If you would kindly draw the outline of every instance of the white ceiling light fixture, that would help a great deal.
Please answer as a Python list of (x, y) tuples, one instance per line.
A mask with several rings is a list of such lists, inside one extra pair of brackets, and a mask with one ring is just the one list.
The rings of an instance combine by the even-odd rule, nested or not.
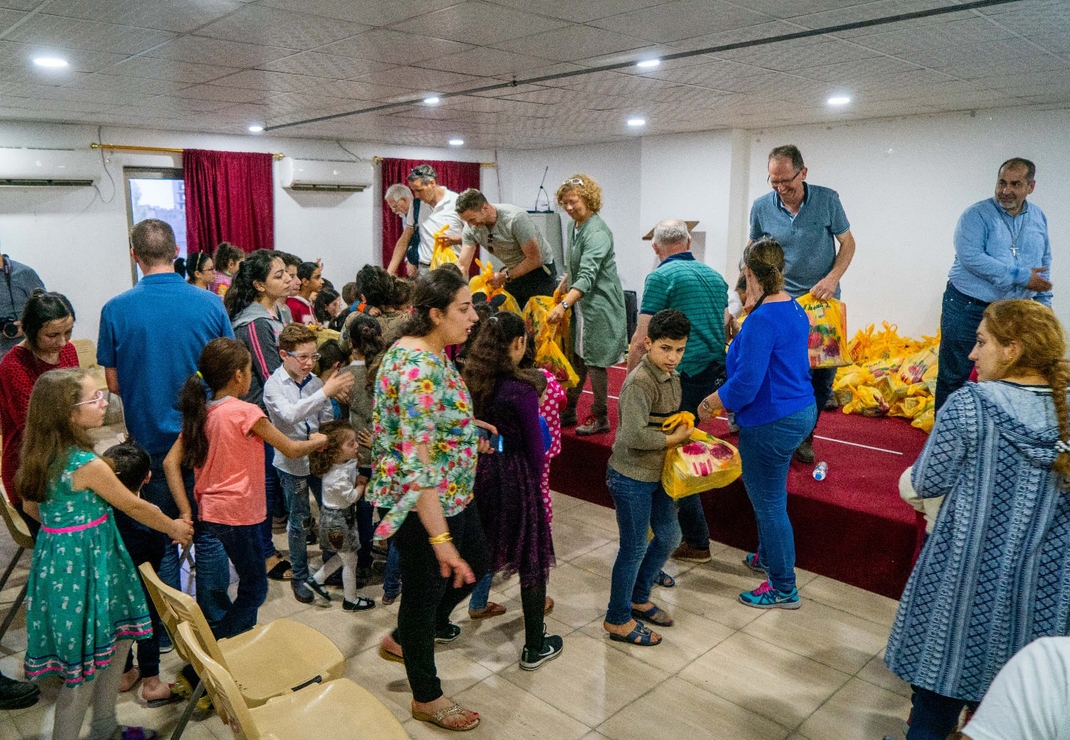
[(826, 102), (829, 106), (840, 107), (847, 105), (851, 102), (851, 97), (844, 95), (834, 96), (828, 98)]
[(54, 69), (59, 69), (68, 67), (69, 63), (64, 59), (56, 57), (38, 57), (33, 60), (34, 64), (40, 67)]
[(248, 126), (248, 131), (251, 133), (259, 133), (265, 129), (262, 125), (255, 124)]
[(437, 96), (429, 96), (423, 100), (423, 103), (427, 105), (436, 105), (440, 102), (440, 98)]
[(654, 68), (660, 65), (661, 61), (660, 59), (655, 58), (640, 61), (636, 64), (637, 68), (646, 69)]
[(646, 125), (646, 119), (641, 117), (632, 117), (627, 120), (627, 125), (634, 128), (641, 127)]
[(465, 142), (462, 138), (454, 138), (449, 140), (449, 145), (454, 146), (463, 146)]

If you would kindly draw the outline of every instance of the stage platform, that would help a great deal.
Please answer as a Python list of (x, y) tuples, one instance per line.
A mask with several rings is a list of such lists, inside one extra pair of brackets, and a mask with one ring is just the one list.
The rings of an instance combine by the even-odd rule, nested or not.
[[(918, 514), (898, 497), (898, 479), (903, 470), (915, 461), (928, 436), (899, 418), (868, 418), (835, 411), (821, 413), (814, 442), (816, 460), (828, 462), (828, 476), (823, 482), (812, 479), (812, 466), (793, 462), (788, 483), (788, 511), (796, 534), (797, 566), (898, 600), (910, 572), (920, 533)], [(608, 507), (613, 505), (605, 484), (605, 474), (617, 423), (616, 397), (626, 374), (622, 366), (609, 369), (611, 432), (577, 439), (571, 429), (564, 431), (561, 455), (554, 460), (551, 470), (551, 486), (554, 490)], [(751, 551), (757, 544), (756, 523), (741, 479), (728, 487), (700, 493), (713, 540)], [(711, 433), (734, 443), (724, 419), (714, 419), (701, 426)], [(579, 419), (585, 418), (590, 402), (590, 392), (586, 390), (579, 404)]]

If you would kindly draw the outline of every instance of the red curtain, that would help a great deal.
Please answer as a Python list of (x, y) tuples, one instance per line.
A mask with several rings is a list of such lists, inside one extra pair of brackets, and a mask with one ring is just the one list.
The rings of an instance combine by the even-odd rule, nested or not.
[(274, 249), (273, 156), (269, 153), (247, 153), (186, 149), (183, 154), (187, 228), (187, 252), (191, 254), (200, 251), (214, 252), (220, 242), (229, 241), (247, 253), (260, 249)]
[[(434, 168), (438, 176), (437, 181), (439, 185), (458, 193), (468, 188), (480, 188), (480, 167), (479, 163), (384, 158), (381, 163), (381, 177), (383, 193), (394, 183), (406, 184), (406, 178), (413, 168), (422, 164), (427, 164)], [(401, 219), (391, 211), (384, 201), (381, 205), (383, 216), (383, 237), (382, 248), (383, 266), (389, 265), (393, 250), (402, 232)], [(473, 261), (472, 269), (476, 269)]]

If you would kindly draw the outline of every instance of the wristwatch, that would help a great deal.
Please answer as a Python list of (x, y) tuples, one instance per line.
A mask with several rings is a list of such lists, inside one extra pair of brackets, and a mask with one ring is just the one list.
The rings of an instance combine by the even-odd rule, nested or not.
[(502, 271), (505, 277), (505, 281), (507, 282), (511, 279), (510, 276), (510, 272), (508, 267), (504, 267)]
[(570, 309), (570, 305), (567, 300), (561, 300), (560, 304), (566, 311)]

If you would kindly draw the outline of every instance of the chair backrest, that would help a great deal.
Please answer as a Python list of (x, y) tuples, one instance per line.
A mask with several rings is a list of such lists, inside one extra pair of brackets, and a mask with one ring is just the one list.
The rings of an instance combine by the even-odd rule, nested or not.
[[(185, 660), (193, 662), (190, 656), (191, 650), (195, 647), (199, 647), (218, 663), (226, 667), (226, 662), (202, 611), (193, 597), (169, 586), (161, 581), (149, 563), (143, 563), (139, 569), (150, 593), (180, 655)], [(189, 623), (198, 640), (198, 646), (188, 645), (181, 637), (176, 635), (178, 625), (183, 622)]]
[(261, 736), (256, 727), (252, 715), (241, 694), (239, 687), (229, 672), (221, 665), (210, 657), (203, 648), (193, 627), (189, 622), (183, 621), (177, 626), (179, 638), (189, 646), (191, 652), (190, 661), (203, 682), (214, 707), (221, 718), (230, 728), (238, 740), (260, 740)]
[(34, 539), (25, 521), (20, 513), (10, 502), (2, 483), (0, 483), (0, 499), (2, 499), (2, 506), (0, 506), (0, 512), (11, 535), (16, 545), (24, 549), (33, 551), (34, 545)]

